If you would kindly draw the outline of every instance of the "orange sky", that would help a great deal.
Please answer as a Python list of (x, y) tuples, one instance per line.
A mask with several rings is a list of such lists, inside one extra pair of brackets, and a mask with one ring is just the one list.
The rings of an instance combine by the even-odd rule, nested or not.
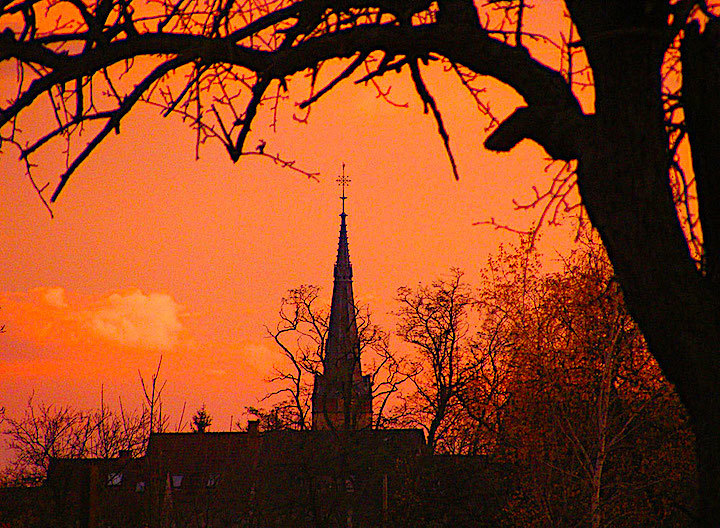
[[(370, 303), (377, 319), (392, 331), (393, 296), (398, 286), (430, 281), (455, 265), (467, 270), (470, 282), (500, 242), (515, 240), (509, 234), (472, 223), (494, 218), (523, 228), (539, 213), (513, 211), (512, 199), (529, 200), (533, 184), (543, 189), (549, 182), (544, 151), (526, 141), (509, 154), (497, 155), (481, 149), (487, 123), (455, 78), (435, 70), (429, 83), (446, 121), (462, 179), (454, 180), (432, 117), (423, 114), (418, 98), (398, 76), (382, 79), (396, 101), (409, 103), (409, 109), (394, 108), (376, 97), (374, 89), (345, 84), (315, 105), (308, 126), (294, 122), (286, 111), (275, 134), (269, 130), (267, 118), (258, 120), (248, 145), (267, 140), (267, 151), (295, 160), (298, 166), (321, 173), (317, 183), (257, 157), (243, 158), (234, 166), (217, 144), (205, 145), (200, 162), (194, 160), (193, 134), (177, 120), (160, 118), (156, 110), (144, 108), (125, 120), (121, 136), (113, 136), (76, 172), (57, 203), (53, 221), (41, 207), (13, 154), (2, 157), (0, 232), (0, 319), (7, 327), (0, 339), (0, 406), (15, 415), (33, 392), (41, 400), (85, 407), (97, 404), (103, 384), (106, 400), (115, 401), (121, 393), (127, 406), (139, 402), (138, 368), (149, 376), (162, 353), (162, 376), (167, 378), (166, 401), (175, 420), (184, 401), (190, 414), (204, 403), (215, 418), (213, 430), (225, 428), (266, 391), (263, 381), (276, 357), (263, 325), (274, 326), (280, 299), (290, 287), (317, 283), (329, 297), (338, 230), (339, 192), (335, 180), (344, 161), (351, 181), (347, 206), (350, 247), (357, 299)], [(521, 100), (496, 84), (489, 83), (488, 98), (498, 116), (506, 116)], [(549, 257), (570, 245), (567, 230), (548, 230), (540, 247)], [(38, 159), (58, 173), (63, 159), (57, 154)]]

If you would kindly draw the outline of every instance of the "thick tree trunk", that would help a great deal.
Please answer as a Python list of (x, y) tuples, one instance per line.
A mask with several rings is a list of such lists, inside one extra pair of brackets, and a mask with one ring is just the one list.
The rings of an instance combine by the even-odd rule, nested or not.
[(706, 25), (705, 31), (701, 34), (697, 23), (692, 23), (687, 30), (681, 46), (682, 78), (682, 104), (685, 117), (686, 131), (692, 151), (692, 163), (698, 195), (698, 211), (702, 227), (703, 257), (703, 265), (706, 276), (718, 292), (720, 281), (720, 149), (717, 144), (720, 133), (720, 54), (720, 20), (711, 20)]
[[(720, 20), (711, 20), (701, 35), (697, 24), (693, 24), (686, 32), (681, 49), (683, 74), (682, 101), (686, 119), (686, 131), (691, 145), (693, 168), (697, 184), (698, 199), (703, 241), (703, 265), (707, 287), (716, 296), (720, 295), (720, 151), (717, 144), (720, 133), (720, 66), (718, 59), (720, 48)], [(696, 438), (700, 490), (710, 518), (715, 520), (715, 526), (720, 526), (720, 403), (716, 393), (707, 393), (698, 405), (699, 409), (693, 413), (693, 421)], [(717, 342), (709, 342), (706, 354), (715, 356), (719, 354)], [(711, 377), (710, 382), (717, 381)]]
[[(697, 269), (691, 257), (676, 213), (668, 178), (668, 142), (663, 117), (660, 70), (665, 44), (659, 27), (638, 27), (636, 19), (622, 21), (616, 10), (588, 6), (594, 2), (586, 2), (574, 7), (573, 18), (577, 23), (595, 77), (596, 109), (592, 133), (583, 139), (582, 153), (578, 163), (578, 183), (580, 192), (593, 224), (599, 231), (624, 291), (627, 304), (666, 376), (675, 386), (690, 415), (696, 436), (701, 503), (700, 520), (704, 526), (720, 526), (720, 438), (720, 399), (716, 397), (720, 381), (720, 301), (710, 283)], [(614, 12), (612, 20), (598, 20), (598, 13)]]
[(695, 433), (698, 474), (698, 481), (701, 503), (701, 509), (699, 513), (700, 522), (701, 526), (714, 527), (720, 526), (720, 428), (720, 405), (714, 402), (707, 408), (705, 416), (693, 416), (693, 429)]

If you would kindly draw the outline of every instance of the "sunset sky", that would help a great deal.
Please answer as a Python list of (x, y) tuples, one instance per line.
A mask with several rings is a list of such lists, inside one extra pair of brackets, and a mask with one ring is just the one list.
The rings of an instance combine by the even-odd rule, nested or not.
[[(215, 418), (213, 430), (225, 429), (268, 390), (263, 381), (278, 357), (263, 327), (274, 325), (283, 292), (302, 284), (317, 284), (329, 300), (339, 224), (340, 200), (336, 179), (344, 162), (351, 181), (347, 206), (349, 235), (356, 299), (369, 303), (378, 321), (393, 331), (393, 297), (398, 286), (429, 282), (454, 266), (467, 270), (470, 283), (500, 242), (516, 240), (512, 234), (473, 224), (492, 219), (521, 228), (536, 220), (539, 211), (515, 212), (512, 200), (529, 201), (533, 184), (545, 189), (558, 165), (549, 168), (544, 151), (526, 141), (509, 154), (499, 155), (482, 149), (488, 123), (456, 78), (434, 66), (429, 81), (449, 131), (462, 178), (455, 182), (433, 119), (423, 113), (418, 96), (409, 89), (405, 75), (382, 78), (394, 101), (410, 106), (399, 109), (378, 98), (374, 88), (345, 84), (314, 105), (309, 124), (295, 123), (289, 103), (275, 133), (270, 129), (267, 113), (254, 126), (249, 145), (266, 140), (266, 151), (295, 161), (301, 168), (321, 173), (316, 181), (276, 166), (269, 160), (253, 155), (233, 164), (217, 143), (204, 145), (199, 162), (194, 159), (194, 134), (176, 118), (162, 119), (156, 109), (143, 108), (124, 121), (120, 136), (111, 136), (72, 178), (54, 208), (52, 221), (34, 194), (14, 153), (2, 157), (0, 232), (0, 321), (7, 329), (0, 337), (0, 403), (8, 414), (18, 414), (32, 393), (37, 400), (86, 408), (97, 405), (103, 385), (106, 401), (137, 405), (141, 396), (138, 369), (149, 377), (162, 354), (166, 402), (175, 425), (184, 401), (187, 405), (186, 419), (204, 403)], [(522, 100), (490, 81), (486, 95), (498, 117), (506, 116)], [(540, 248), (549, 259), (570, 245), (569, 229), (546, 230)], [(39, 159), (53, 183), (63, 164), (62, 155), (58, 152)], [(300, 101), (305, 93), (290, 93), (291, 101)]]

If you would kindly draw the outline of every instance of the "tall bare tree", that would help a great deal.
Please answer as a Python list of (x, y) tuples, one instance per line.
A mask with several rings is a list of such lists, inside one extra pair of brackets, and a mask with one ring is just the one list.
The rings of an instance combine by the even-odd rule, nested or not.
[[(69, 163), (49, 200), (55, 200), (77, 168), (111, 132), (120, 132), (123, 119), (141, 101), (183, 116), (197, 131), (199, 144), (211, 137), (221, 141), (234, 161), (244, 154), (264, 154), (245, 146), (252, 124), (262, 107), (277, 107), (292, 75), (311, 69), (314, 82), (323, 66), (338, 67), (331, 59), (341, 59), (345, 68), (323, 87), (313, 86), (300, 105), (305, 108), (346, 78), (372, 82), (387, 72), (406, 71), (427, 111), (435, 117), (454, 172), (458, 172), (438, 104), (422, 78), (426, 62), (443, 59), (448, 74), (458, 75), (484, 112), (488, 106), (479, 98), (482, 76), (491, 76), (520, 94), (524, 104), (500, 120), (483, 144), (492, 151), (509, 151), (526, 138), (538, 143), (552, 159), (572, 164), (574, 177), (562, 176), (545, 196), (560, 207), (575, 181), (587, 214), (603, 240), (631, 311), (661, 368), (675, 386), (690, 415), (697, 443), (699, 483), (703, 499), (703, 524), (720, 525), (720, 353), (720, 279), (720, 229), (717, 140), (720, 124), (720, 69), (717, 58), (720, 36), (717, 4), (703, 0), (565, 0), (568, 19), (558, 19), (557, 27), (569, 24), (556, 59), (541, 59), (523, 2), (355, 0), (151, 1), (145, 0), (11, 0), (0, 3), (0, 61), (15, 67), (18, 74), (4, 88), (0, 120), (4, 146), (15, 145), (43, 199), (47, 187), (33, 169), (34, 155), (55, 139), (68, 141)], [(24, 126), (24, 119), (36, 119), (38, 111), (48, 116), (46, 130)], [(592, 87), (591, 100), (581, 105), (579, 90)], [(72, 142), (81, 131), (93, 137), (85, 145)], [(687, 144), (692, 158), (678, 156)], [(22, 130), (35, 130), (36, 136), (25, 136)]]
[(403, 358), (402, 371), (408, 379), (403, 405), (394, 410), (403, 424), (423, 428), (427, 435), (427, 441), (430, 452), (450, 454), (479, 454), (487, 451), (495, 442), (498, 414), (505, 400), (504, 386), (507, 369), (504, 358), (507, 346), (501, 340), (500, 327), (495, 328), (479, 319), (479, 300), (476, 292), (465, 279), (463, 270), (452, 269), (449, 274), (426, 285), (421, 283), (415, 288), (402, 287), (398, 291), (397, 334), (410, 349)]
[[(316, 375), (321, 374), (329, 321), (328, 309), (322, 307), (319, 298), (320, 289), (315, 286), (303, 285), (288, 292), (281, 302), (279, 321), (274, 329), (267, 329), (284, 358), (284, 362), (273, 367), (273, 373), (268, 381), (275, 387), (264, 399), (272, 403), (270, 409), (248, 408), (249, 413), (257, 417), (265, 427), (307, 429), (311, 427), (309, 416), (313, 383)], [(390, 352), (387, 333), (372, 322), (370, 310), (366, 307), (355, 307), (359, 344), (364, 371), (371, 376), (374, 417), (374, 427), (383, 427), (388, 417), (384, 411), (406, 376), (400, 371), (400, 360)]]
[(318, 307), (319, 287), (302, 284), (299, 288), (291, 289), (281, 301), (279, 320), (274, 330), (267, 330), (282, 354), (286, 364), (273, 366), (274, 374), (267, 380), (278, 387), (266, 396), (266, 400), (280, 396), (281, 401), (274, 404), (273, 409), (276, 416), (283, 415), (285, 420), (289, 420), (292, 427), (302, 430), (310, 429), (309, 417), (312, 388), (314, 376), (322, 371), (322, 361), (327, 335), (328, 317), (327, 310), (323, 310)]
[(414, 352), (407, 364), (406, 373), (413, 389), (407, 400), (409, 407), (408, 417), (413, 425), (419, 426), (426, 430), (429, 451), (435, 452), (442, 441), (450, 418), (455, 417), (457, 408), (462, 404), (458, 396), (466, 387), (474, 371), (471, 351), (469, 317), (475, 301), (469, 286), (463, 280), (463, 272), (454, 268), (449, 277), (436, 280), (430, 285), (419, 285), (417, 289), (403, 287), (399, 289), (397, 299), (400, 306), (396, 313), (399, 319), (397, 333), (403, 341), (411, 345)]

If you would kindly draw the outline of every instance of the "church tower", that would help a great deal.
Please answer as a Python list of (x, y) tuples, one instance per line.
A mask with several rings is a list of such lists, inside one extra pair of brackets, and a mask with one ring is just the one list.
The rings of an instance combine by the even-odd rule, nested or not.
[(316, 374), (312, 398), (312, 429), (317, 430), (353, 430), (370, 428), (372, 424), (372, 383), (369, 375), (363, 376), (361, 370), (358, 330), (356, 320), (356, 308), (353, 297), (352, 280), (352, 269), (349, 256), (345, 207), (345, 186), (348, 182), (344, 172), (339, 181), (342, 187), (342, 208), (338, 249), (336, 262), (334, 268), (334, 282), (329, 325), (323, 360), (323, 374)]

